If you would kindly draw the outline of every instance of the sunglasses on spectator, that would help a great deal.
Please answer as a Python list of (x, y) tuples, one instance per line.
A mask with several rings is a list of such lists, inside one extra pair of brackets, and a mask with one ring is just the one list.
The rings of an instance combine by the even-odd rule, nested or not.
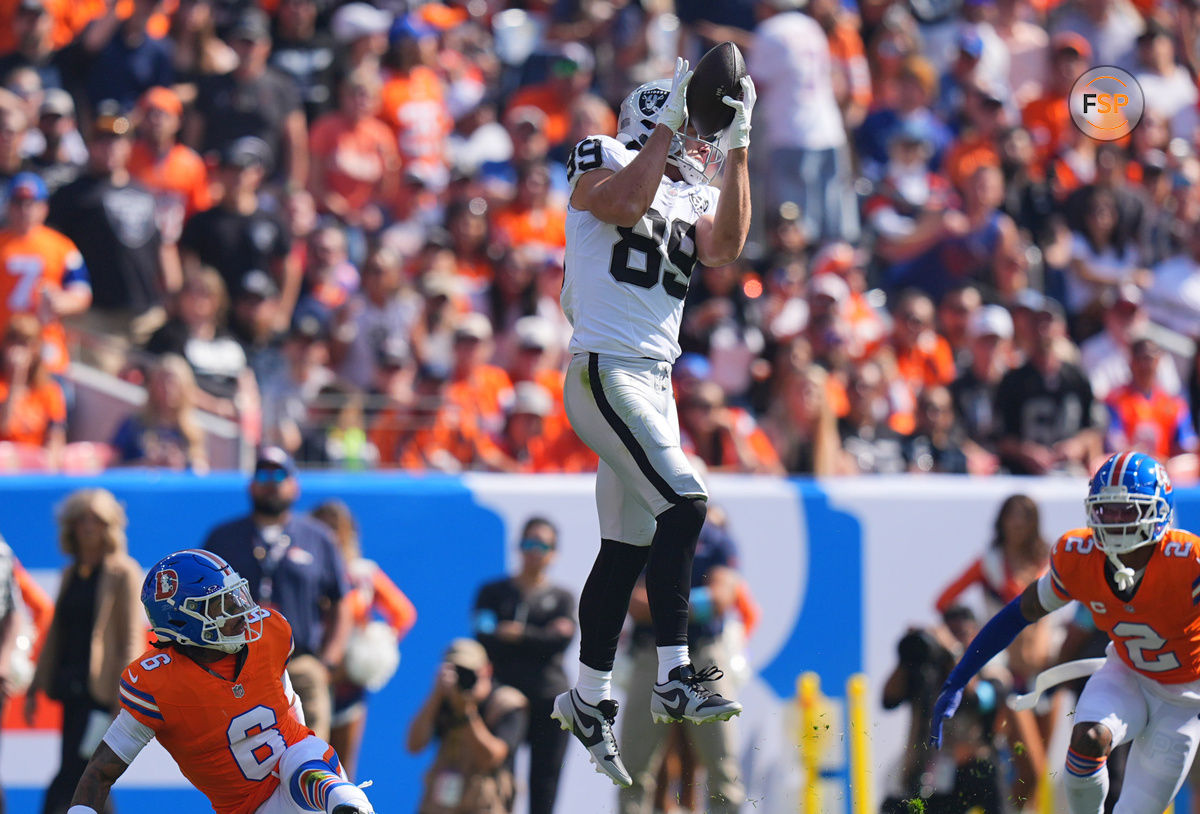
[(265, 467), (255, 470), (253, 477), (254, 482), (262, 484), (274, 483), (276, 484), (281, 483), (289, 477), (289, 473), (285, 469), (274, 467)]
[(519, 546), (520, 550), (524, 552), (532, 552), (547, 553), (554, 550), (555, 546), (534, 538), (525, 538), (520, 541)]

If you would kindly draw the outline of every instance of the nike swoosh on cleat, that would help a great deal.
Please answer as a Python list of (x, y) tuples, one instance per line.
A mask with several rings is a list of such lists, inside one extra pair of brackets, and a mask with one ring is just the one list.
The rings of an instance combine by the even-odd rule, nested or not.
[(688, 702), (688, 696), (683, 690), (676, 688), (665, 694), (654, 689), (655, 693), (662, 702), (665, 709), (676, 719), (682, 718), (686, 709)]
[[(600, 723), (597, 719), (580, 709), (572, 696), (570, 700), (575, 712), (576, 723), (574, 729), (576, 735), (585, 746), (591, 747), (599, 743), (603, 740)], [(583, 719), (590, 720), (590, 725), (584, 726)]]

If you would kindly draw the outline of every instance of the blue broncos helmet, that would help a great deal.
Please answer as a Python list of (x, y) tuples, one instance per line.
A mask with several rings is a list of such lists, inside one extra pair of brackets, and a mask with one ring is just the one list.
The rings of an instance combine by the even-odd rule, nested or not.
[(1173, 488), (1164, 467), (1150, 456), (1135, 451), (1114, 454), (1098, 469), (1091, 481), (1085, 504), (1089, 526), (1093, 531), (1098, 547), (1111, 556), (1126, 553), (1142, 546), (1158, 542), (1170, 527), (1173, 518), (1174, 502)]
[[(264, 612), (251, 598), (247, 581), (235, 572), (224, 559), (208, 551), (189, 549), (166, 556), (150, 569), (142, 587), (141, 599), (154, 632), (160, 640), (235, 653), (247, 644), (261, 637)], [(227, 633), (231, 625), (236, 630)]]

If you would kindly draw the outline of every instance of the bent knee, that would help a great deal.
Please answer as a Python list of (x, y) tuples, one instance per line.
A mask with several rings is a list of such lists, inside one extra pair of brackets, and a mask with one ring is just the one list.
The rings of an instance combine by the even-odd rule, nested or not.
[(697, 536), (704, 524), (707, 514), (707, 499), (702, 497), (688, 497), (658, 517), (659, 523), (665, 521), (673, 525), (682, 532), (689, 536)]
[(1091, 757), (1106, 757), (1112, 749), (1112, 734), (1108, 727), (1098, 722), (1080, 722), (1073, 727), (1070, 743), (1070, 749), (1079, 754)]

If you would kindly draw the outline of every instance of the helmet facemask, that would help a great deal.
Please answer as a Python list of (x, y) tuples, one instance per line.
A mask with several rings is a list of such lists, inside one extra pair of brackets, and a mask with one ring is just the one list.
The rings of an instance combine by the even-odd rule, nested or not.
[(202, 627), (199, 641), (189, 641), (188, 644), (222, 651), (231, 654), (239, 651), (247, 644), (261, 638), (263, 625), (261, 608), (251, 599), (247, 580), (232, 574), (226, 578), (225, 587), (206, 596), (185, 598), (180, 606), (180, 611), (201, 621)]
[(1159, 494), (1144, 494), (1132, 493), (1123, 486), (1108, 486), (1086, 499), (1085, 504), (1089, 526), (1093, 531), (1098, 547), (1111, 557), (1157, 542), (1169, 525), (1171, 509), (1167, 501)]
[(717, 145), (692, 133), (696, 132), (685, 121), (684, 132), (676, 132), (673, 136), (668, 155), (667, 163), (677, 168), (684, 181), (693, 185), (710, 185), (720, 173), (723, 167), (724, 153)]

